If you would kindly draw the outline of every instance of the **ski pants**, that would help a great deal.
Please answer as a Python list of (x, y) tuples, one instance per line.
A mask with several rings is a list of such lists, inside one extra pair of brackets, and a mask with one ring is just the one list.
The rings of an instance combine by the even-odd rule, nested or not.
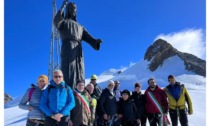
[(176, 109), (178, 110), (169, 109), (169, 112), (172, 123), (172, 126), (178, 126), (178, 117), (181, 125), (182, 126), (188, 126), (188, 120), (187, 116), (186, 109)]

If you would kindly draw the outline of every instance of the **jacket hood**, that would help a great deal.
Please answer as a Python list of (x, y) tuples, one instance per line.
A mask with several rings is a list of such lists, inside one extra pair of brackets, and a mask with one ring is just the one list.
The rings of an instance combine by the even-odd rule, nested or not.
[(52, 79), (50, 82), (50, 85), (57, 87), (58, 86), (65, 86), (65, 82), (63, 81), (59, 84), (57, 85)]

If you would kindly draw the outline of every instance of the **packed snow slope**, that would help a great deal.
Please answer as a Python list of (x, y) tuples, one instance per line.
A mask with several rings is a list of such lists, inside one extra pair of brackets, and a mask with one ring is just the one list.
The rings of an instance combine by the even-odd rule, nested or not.
[[(187, 88), (192, 99), (194, 112), (193, 115), (188, 116), (189, 118), (189, 126), (205, 126), (206, 124), (206, 78), (204, 77), (185, 70), (184, 62), (177, 56), (174, 56), (169, 58), (163, 62), (162, 66), (159, 66), (158, 69), (153, 72), (151, 72), (148, 68), (148, 66), (149, 62), (143, 60), (126, 68), (118, 69), (111, 69), (106, 71), (99, 75), (98, 74), (98, 79), (97, 81), (99, 84), (103, 89), (107, 87), (107, 84), (109, 80), (119, 80), (120, 82), (120, 88), (121, 90), (128, 89), (133, 92), (135, 82), (139, 82), (143, 85), (142, 89), (144, 90), (148, 87), (147, 80), (151, 77), (155, 78), (157, 82), (157, 83), (160, 87), (164, 87), (168, 85), (167, 78), (168, 74), (174, 74), (172, 75), (176, 76), (177, 81), (181, 82)], [(16, 98), (12, 101), (5, 105), (4, 114), (4, 122), (5, 126), (24, 126), (26, 122), (27, 116), (27, 111), (19, 109), (18, 104), (22, 96)], [(89, 83), (90, 78), (86, 78), (86, 83)]]

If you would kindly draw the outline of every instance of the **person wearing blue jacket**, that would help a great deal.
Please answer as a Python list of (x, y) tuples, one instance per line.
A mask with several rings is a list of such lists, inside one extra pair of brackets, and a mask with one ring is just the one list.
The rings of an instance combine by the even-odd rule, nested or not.
[(74, 96), (72, 90), (63, 80), (63, 74), (61, 70), (57, 70), (53, 71), (53, 78), (50, 82), (50, 84), (43, 93), (41, 98), (40, 105), (40, 109), (46, 114), (45, 125), (46, 126), (52, 126), (57, 125), (64, 126), (68, 126), (68, 122), (70, 122), (70, 112), (75, 106), (75, 101)]

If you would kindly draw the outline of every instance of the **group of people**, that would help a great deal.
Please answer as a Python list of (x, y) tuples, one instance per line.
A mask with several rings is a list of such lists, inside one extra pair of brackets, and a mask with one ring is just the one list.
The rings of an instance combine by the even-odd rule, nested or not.
[[(59, 33), (62, 40), (61, 55), (61, 70), (54, 70), (52, 80), (48, 83), (48, 77), (44, 75), (39, 76), (37, 80), (37, 85), (32, 85), (32, 87), (27, 90), (20, 102), (19, 107), (22, 109), (29, 110), (26, 126), (134, 126), (138, 125), (145, 126), (148, 119), (150, 126), (166, 126), (169, 122), (167, 117), (168, 111), (171, 119), (172, 126), (178, 126), (178, 119), (180, 120), (181, 126), (188, 126), (188, 121), (187, 114), (192, 114), (193, 112), (191, 99), (186, 89), (183, 85), (176, 81), (173, 75), (168, 76), (169, 85), (162, 90), (156, 83), (154, 78), (150, 78), (148, 81), (148, 87), (143, 94), (141, 90), (142, 85), (139, 83), (135, 83), (134, 86), (135, 90), (131, 93), (126, 89), (122, 91), (119, 88), (120, 83), (118, 80), (114, 81), (110, 80), (106, 88), (102, 90), (97, 83), (97, 75), (92, 75), (89, 83), (85, 87), (84, 76), (84, 65), (81, 41), (83, 40), (90, 44), (95, 50), (99, 50), (102, 40), (93, 38), (84, 27), (77, 22), (76, 17), (77, 8), (75, 3), (65, 0), (53, 20), (53, 22)], [(186, 102), (188, 105), (188, 112), (187, 112), (185, 104)]]
[[(19, 105), (21, 109), (29, 110), (26, 126), (140, 126), (138, 125), (145, 126), (148, 119), (150, 126), (166, 126), (170, 123), (167, 117), (169, 111), (170, 118), (173, 126), (178, 126), (178, 118), (180, 121), (181, 126), (188, 126), (188, 121), (187, 114), (192, 114), (193, 112), (191, 99), (184, 85), (176, 81), (173, 75), (168, 76), (169, 85), (162, 89), (156, 83), (154, 78), (150, 78), (148, 81), (148, 87), (143, 94), (141, 90), (142, 85), (138, 82), (134, 84), (135, 90), (131, 93), (126, 89), (122, 91), (119, 89), (120, 83), (119, 81), (114, 81), (110, 80), (106, 88), (102, 90), (97, 83), (97, 75), (92, 75), (89, 83), (85, 86), (84, 80), (78, 80), (75, 89), (71, 89), (71, 87), (66, 84), (63, 78), (63, 74), (61, 70), (54, 70), (52, 80), (48, 83), (48, 77), (44, 75), (39, 76), (37, 80), (37, 85), (32, 85), (32, 87), (28, 89), (22, 98)], [(188, 107), (184, 104), (187, 103)]]

